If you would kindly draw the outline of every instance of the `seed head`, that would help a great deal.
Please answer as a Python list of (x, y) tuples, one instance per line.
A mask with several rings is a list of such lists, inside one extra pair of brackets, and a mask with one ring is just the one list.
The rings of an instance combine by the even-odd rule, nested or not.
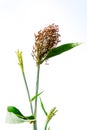
[(59, 38), (60, 36), (61, 35), (57, 32), (59, 32), (59, 28), (58, 25), (52, 24), (53, 25), (48, 25), (50, 26), (46, 27), (42, 30), (38, 31), (37, 35), (36, 33), (35, 36), (35, 45), (33, 46), (32, 55), (34, 59), (35, 59), (37, 64), (40, 64), (40, 62), (43, 58), (44, 60), (44, 58), (49, 51), (50, 50), (55, 47), (57, 46), (58, 42), (60, 42)]

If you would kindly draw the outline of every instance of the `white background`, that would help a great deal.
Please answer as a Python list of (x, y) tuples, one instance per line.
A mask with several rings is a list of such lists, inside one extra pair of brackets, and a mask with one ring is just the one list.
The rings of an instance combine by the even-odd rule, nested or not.
[[(26, 74), (29, 86), (30, 86), (31, 95), (33, 95), (35, 90), (36, 70), (35, 63), (31, 55), (32, 47), (34, 44), (34, 33), (35, 33), (46, 26), (53, 23), (58, 24), (59, 26), (61, 37), (61, 44), (69, 42), (82, 42), (83, 44), (63, 54), (48, 61), (49, 65), (44, 65), (46, 64), (41, 65), (40, 82), (40, 87), (39, 91), (45, 90), (42, 95), (42, 99), (48, 112), (52, 107), (56, 106), (59, 110), (57, 114), (50, 123), (51, 129), (60, 130), (87, 130), (87, 71), (87, 14), (87, 4), (86, 0), (56, 0), (31, 0), (33, 1), (25, 0), (0, 0), (0, 129), (9, 130), (17, 130), (26, 129), (24, 130), (32, 129), (31, 125), (26, 123), (18, 125), (10, 125), (5, 123), (6, 111), (6, 107), (9, 105), (13, 105), (17, 107), (26, 115), (30, 113), (27, 95), (21, 73), (20, 69), (17, 63), (17, 58), (15, 52), (18, 49), (22, 50), (24, 59), (25, 69)], [(39, 130), (43, 129), (44, 121), (44, 115), (39, 105), (38, 109), (38, 113), (39, 123), (38, 122)]]

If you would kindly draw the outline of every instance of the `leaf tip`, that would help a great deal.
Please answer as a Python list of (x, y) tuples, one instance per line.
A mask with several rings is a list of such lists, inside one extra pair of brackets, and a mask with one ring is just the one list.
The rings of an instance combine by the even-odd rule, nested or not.
[(73, 47), (74, 47), (78, 46), (82, 44), (80, 41), (80, 43), (76, 42), (77, 43), (73, 43), (72, 46)]

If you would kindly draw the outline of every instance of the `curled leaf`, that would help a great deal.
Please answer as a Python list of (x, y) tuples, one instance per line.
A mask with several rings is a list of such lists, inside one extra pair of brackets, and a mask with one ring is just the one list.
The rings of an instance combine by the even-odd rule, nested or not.
[(33, 115), (29, 116), (24, 116), (20, 111), (20, 110), (13, 106), (8, 106), (7, 108), (8, 114), (7, 112), (6, 122), (9, 123), (18, 123), (29, 122), (33, 121), (31, 122), (35, 121), (35, 119)]

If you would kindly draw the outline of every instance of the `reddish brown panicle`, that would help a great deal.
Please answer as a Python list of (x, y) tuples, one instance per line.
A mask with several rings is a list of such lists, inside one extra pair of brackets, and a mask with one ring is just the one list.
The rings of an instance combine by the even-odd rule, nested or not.
[(57, 46), (58, 42), (60, 42), (59, 38), (60, 36), (61, 35), (57, 32), (59, 32), (59, 28), (58, 25), (52, 24), (53, 25), (48, 25), (50, 26), (46, 27), (42, 30), (38, 31), (38, 32), (37, 36), (35, 33), (35, 45), (33, 46), (32, 55), (34, 59), (35, 59), (37, 64), (40, 64), (40, 61), (45, 57), (49, 50)]

